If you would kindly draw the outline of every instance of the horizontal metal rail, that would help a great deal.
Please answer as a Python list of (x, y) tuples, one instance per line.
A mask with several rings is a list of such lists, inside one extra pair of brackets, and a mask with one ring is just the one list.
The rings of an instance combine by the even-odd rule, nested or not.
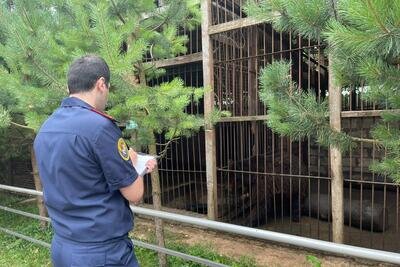
[[(141, 247), (159, 252), (173, 256), (182, 258), (182, 259), (202, 264), (206, 266), (213, 267), (227, 267), (227, 265), (222, 264), (218, 263), (198, 257), (186, 254), (172, 250), (168, 249), (155, 245), (146, 243), (135, 239), (131, 239), (135, 246)], [(52, 247), (50, 244), (41, 240), (36, 239), (19, 233), (2, 227), (0, 227), (0, 231), (5, 233), (22, 239), (41, 246), (48, 248)]]
[[(135, 206), (130, 206), (133, 212), (144, 215), (182, 223), (205, 227), (211, 229), (240, 235), (250, 237), (282, 243), (336, 254), (390, 263), (400, 264), (400, 254), (391, 252), (347, 245), (334, 243), (320, 240), (280, 233), (241, 226), (198, 218), (177, 214), (154, 210)], [(0, 189), (40, 196), (42, 192), (2, 185), (0, 185)]]
[(196, 262), (207, 266), (214, 267), (227, 267), (227, 265), (222, 264), (218, 263), (198, 257), (190, 255), (176, 251), (164, 248), (153, 244), (149, 244), (141, 241), (132, 239), (133, 244), (137, 246), (160, 252), (166, 254), (177, 257), (179, 257), (186, 260)]
[[(202, 258), (183, 253), (162, 247), (156, 245), (143, 242), (139, 240), (131, 239), (134, 245), (140, 247), (163, 253), (168, 255), (178, 257), (190, 261), (202, 264), (206, 266), (213, 267), (227, 267), (227, 265), (222, 264), (218, 263)], [(46, 242), (27, 236), (5, 228), (0, 227), (0, 231), (5, 233), (45, 247), (50, 248), (50, 244)], [(23, 216), (43, 221), (50, 222), (50, 218), (34, 214), (3, 206), (0, 206), (0, 210), (2, 210)], [(28, 189), (18, 188), (13, 192), (26, 193), (33, 195), (42, 196), (41, 192), (33, 190)], [(15, 189), (13, 187), (5, 186), (0, 185), (0, 189), (9, 190)]]
[(20, 215), (27, 217), (44, 221), (49, 222), (51, 221), (50, 218), (42, 216), (39, 215), (26, 212), (11, 208), (3, 206), (0, 206), (0, 210), (2, 210), (6, 211)]
[(23, 188), (11, 186), (5, 185), (0, 184), (0, 189), (9, 191), (14, 192), (26, 194), (37, 196), (42, 196), (43, 194), (42, 192), (34, 190)]
[(22, 239), (47, 248), (50, 248), (51, 246), (49, 243), (24, 235), (8, 229), (1, 227), (0, 226), (0, 231), (4, 232), (5, 233)]
[(174, 214), (162, 211), (158, 211), (134, 206), (131, 206), (132, 211), (141, 214), (153, 217), (194, 225), (200, 226), (215, 230), (237, 234), (244, 236), (288, 244), (311, 249), (337, 254), (361, 258), (398, 264), (400, 264), (400, 254), (396, 253), (359, 247), (329, 242), (325, 241), (302, 237), (286, 234), (252, 228), (214, 221), (177, 214)]

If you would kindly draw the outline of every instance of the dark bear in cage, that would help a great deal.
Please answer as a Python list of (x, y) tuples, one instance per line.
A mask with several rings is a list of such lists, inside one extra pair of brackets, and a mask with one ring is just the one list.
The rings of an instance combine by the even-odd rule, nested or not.
[(257, 156), (253, 156), (245, 160), (232, 162), (225, 168), (221, 170), (219, 185), (218, 204), (218, 210), (220, 219), (242, 225), (256, 227), (285, 216), (289, 216), (291, 220), (296, 222), (300, 220), (302, 205), (307, 194), (308, 190), (308, 178), (303, 176), (308, 173), (307, 165), (300, 161), (298, 157), (294, 156), (290, 157), (283, 157), (277, 156), (273, 158), (271, 155), (261, 155)]

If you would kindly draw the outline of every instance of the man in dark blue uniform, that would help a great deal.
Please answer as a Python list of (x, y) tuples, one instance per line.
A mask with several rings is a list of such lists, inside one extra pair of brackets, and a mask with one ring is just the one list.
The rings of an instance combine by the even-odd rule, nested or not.
[[(52, 243), (52, 260), (55, 267), (74, 266), (138, 266), (131, 241), (128, 237), (128, 232), (133, 228), (133, 215), (129, 207), (129, 202), (139, 202), (143, 195), (143, 178), (138, 175), (134, 168), (137, 155), (133, 150), (128, 150), (120, 131), (111, 117), (103, 113), (108, 99), (110, 75), (109, 67), (104, 60), (96, 56), (86, 56), (73, 62), (68, 73), (68, 87), (70, 96), (62, 101), (61, 105), (42, 126), (34, 142), (34, 147), (43, 186), (44, 198), (55, 233)], [(147, 163), (148, 173), (154, 169), (156, 162), (152, 160)]]

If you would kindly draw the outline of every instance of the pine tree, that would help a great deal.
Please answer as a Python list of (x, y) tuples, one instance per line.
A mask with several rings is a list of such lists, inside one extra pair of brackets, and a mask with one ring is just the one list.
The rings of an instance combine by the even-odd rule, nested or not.
[[(272, 129), (280, 134), (296, 139), (311, 137), (315, 138), (318, 143), (325, 147), (332, 146), (344, 151), (351, 149), (360, 141), (374, 143), (385, 147), (388, 151), (384, 159), (380, 162), (371, 166), (372, 170), (379, 172), (390, 177), (395, 181), (400, 182), (400, 132), (399, 128), (400, 114), (397, 110), (400, 106), (400, 71), (398, 67), (400, 60), (400, 37), (399, 33), (400, 17), (400, 2), (395, 0), (262, 0), (257, 2), (251, 1), (246, 6), (247, 14), (272, 24), (274, 28), (280, 31), (292, 32), (314, 40), (320, 40), (326, 48), (329, 59), (329, 69), (330, 81), (336, 85), (336, 94), (347, 88), (357, 88), (364, 84), (368, 90), (362, 97), (380, 103), (384, 103), (389, 110), (382, 116), (382, 121), (372, 132), (373, 139), (365, 139), (349, 135), (331, 127), (329, 114), (332, 110), (333, 105), (328, 105), (328, 98), (318, 102), (316, 96), (312, 91), (300, 90), (293, 93), (293, 88), (299, 88), (289, 77), (290, 67), (290, 62), (275, 62), (266, 67), (262, 72), (260, 79), (260, 97), (265, 103), (269, 110), (269, 119), (267, 123)], [(343, 237), (337, 239), (341, 241)]]
[[(396, 181), (400, 181), (400, 145), (397, 141), (399, 136), (398, 123), (400, 119), (400, 113), (395, 110), (400, 108), (400, 72), (398, 68), (400, 51), (400, 41), (398, 23), (400, 23), (400, 2), (392, 0), (379, 1), (349, 0), (332, 1), (318, 0), (311, 1), (262, 1), (258, 4), (250, 3), (247, 8), (248, 13), (262, 19), (267, 15), (266, 21), (271, 22), (279, 31), (291, 31), (313, 39), (320, 39), (324, 41), (327, 48), (333, 59), (332, 66), (336, 83), (342, 88), (351, 88), (366, 84), (368, 89), (362, 96), (366, 100), (371, 100), (379, 104), (384, 104), (389, 110), (383, 114), (382, 123), (374, 129), (373, 136), (376, 140), (363, 140), (382, 144), (388, 150), (388, 154), (382, 162), (374, 165), (373, 169), (382, 172)], [(313, 92), (302, 91), (291, 95), (289, 89), (298, 87), (288, 78), (291, 63), (275, 62), (263, 70), (260, 80), (262, 90), (260, 94), (264, 102), (268, 105), (272, 119), (268, 122), (271, 128), (283, 135), (295, 138), (303, 138), (307, 136), (314, 136), (320, 144), (326, 147), (330, 144), (334, 144), (338, 146), (344, 151), (352, 147), (354, 141), (360, 141), (360, 138), (332, 131), (329, 127), (327, 98), (318, 104)], [(280, 107), (275, 107), (281, 101), (291, 104)], [(321, 112), (308, 113), (310, 110), (317, 110)]]
[[(131, 121), (137, 124), (137, 131), (128, 130), (124, 135), (133, 135), (129, 143), (137, 148), (147, 147), (150, 153), (157, 153), (155, 139), (156, 134), (165, 134), (166, 141), (165, 150), (170, 142), (183, 135), (190, 135), (204, 125), (204, 118), (185, 113), (184, 109), (192, 100), (197, 101), (203, 96), (203, 89), (185, 87), (180, 79), (151, 88), (146, 82), (161, 75), (165, 72), (156, 68), (153, 61), (175, 56), (186, 51), (185, 43), (188, 37), (177, 34), (181, 28), (191, 29), (200, 22), (199, 5), (198, 0), (165, 0), (162, 7), (157, 7), (153, 0), (130, 1), (121, 0), (15, 0), (1, 2), (0, 17), (0, 58), (4, 60), (0, 71), (1, 93), (11, 94), (17, 101), (11, 104), (0, 103), (0, 127), (11, 128), (19, 127), (32, 135), (59, 104), (60, 100), (67, 95), (66, 74), (69, 65), (75, 58), (88, 54), (96, 54), (104, 58), (110, 66), (111, 74), (110, 96), (107, 111), (117, 119), (124, 122)], [(158, 169), (152, 173), (153, 203), (158, 210), (161, 206)], [(162, 221), (156, 219), (156, 229), (159, 245), (163, 246)], [(159, 261), (163, 267), (167, 264), (164, 256)]]
[(372, 130), (372, 136), (379, 144), (387, 149), (387, 153), (382, 161), (371, 166), (373, 170), (391, 178), (396, 182), (400, 183), (400, 114), (399, 110), (400, 106), (400, 71), (398, 67), (400, 63), (400, 2), (395, 0), (371, 1), (348, 1), (339, 1), (338, 7), (341, 18), (340, 23), (334, 21), (330, 23), (326, 36), (328, 41), (334, 49), (335, 58), (334, 67), (338, 82), (345, 87), (358, 86), (365, 83), (367, 90), (363, 96), (366, 100), (375, 101), (378, 105), (390, 109), (382, 115), (382, 121)]

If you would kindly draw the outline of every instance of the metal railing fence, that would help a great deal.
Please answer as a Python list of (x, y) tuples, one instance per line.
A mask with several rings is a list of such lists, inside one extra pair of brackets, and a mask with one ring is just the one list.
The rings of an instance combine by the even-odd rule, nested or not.
[[(197, 218), (189, 216), (154, 210), (135, 206), (131, 206), (131, 210), (135, 213), (144, 215), (187, 224), (204, 227), (214, 230), (265, 240), (277, 242), (320, 251), (336, 254), (396, 264), (400, 264), (400, 254), (396, 253), (359, 247), (335, 243), (308, 238), (252, 228), (225, 223), (213, 221), (207, 219)], [(135, 245), (160, 252), (209, 266), (227, 266), (225, 265), (194, 256), (149, 244), (137, 240), (133, 240)], [(42, 196), (42, 192), (34, 190), (9, 186), (0, 184), (0, 189), (20, 193), (38, 196)], [(26, 236), (4, 228), (0, 227), (0, 231), (46, 247), (50, 247), (48, 243)], [(48, 221), (50, 219), (5, 207), (0, 207), (0, 209), (37, 219)]]

